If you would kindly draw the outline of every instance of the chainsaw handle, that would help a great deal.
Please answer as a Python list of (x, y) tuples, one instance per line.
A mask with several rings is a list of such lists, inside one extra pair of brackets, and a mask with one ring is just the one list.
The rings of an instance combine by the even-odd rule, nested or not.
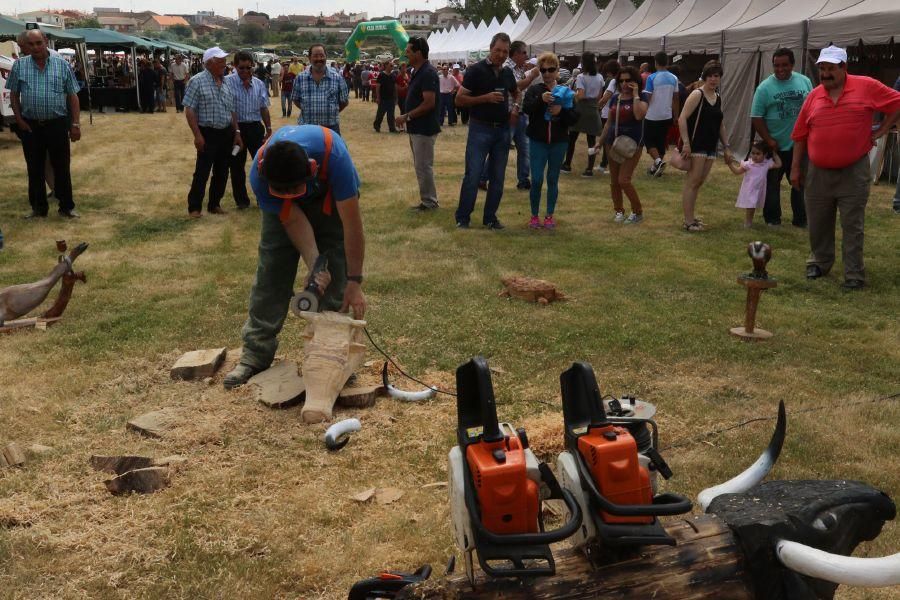
[(645, 505), (622, 505), (616, 504), (607, 499), (598, 489), (587, 467), (581, 454), (577, 453), (576, 455), (583, 485), (587, 488), (592, 500), (594, 500), (601, 510), (616, 516), (669, 516), (683, 514), (691, 511), (692, 507), (691, 500), (679, 494), (668, 492), (653, 497), (653, 504)]
[[(570, 519), (558, 529), (539, 533), (515, 534), (496, 534), (486, 529), (481, 522), (478, 505), (474, 492), (473, 486), (470, 484), (465, 486), (465, 500), (467, 509), (472, 517), (471, 522), (477, 536), (490, 544), (499, 545), (527, 545), (548, 544), (558, 542), (573, 535), (581, 525), (583, 515), (579, 504), (568, 490), (560, 489), (562, 498), (570, 515)], [(468, 468), (466, 467), (468, 477)]]

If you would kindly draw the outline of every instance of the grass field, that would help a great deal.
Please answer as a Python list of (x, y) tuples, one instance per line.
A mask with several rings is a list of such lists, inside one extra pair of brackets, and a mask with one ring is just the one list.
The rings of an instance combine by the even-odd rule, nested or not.
[[(20, 145), (10, 134), (0, 134), (0, 223), (8, 246), (0, 255), (0, 287), (42, 278), (55, 262), (54, 239), (92, 244), (75, 266), (87, 272), (88, 284), (79, 284), (63, 322), (46, 332), (30, 331), (0, 336), (0, 443), (44, 444), (54, 451), (30, 457), (25, 469), (0, 469), (0, 598), (343, 598), (353, 581), (386, 568), (413, 569), (425, 562), (442, 566), (453, 552), (446, 489), (421, 486), (446, 480), (446, 456), (455, 439), (455, 402), (446, 395), (419, 407), (383, 399), (371, 410), (339, 410), (337, 417), (358, 416), (364, 425), (345, 450), (329, 455), (320, 440), (324, 427), (302, 425), (298, 409), (276, 412), (260, 406), (248, 390), (225, 392), (219, 384), (172, 382), (167, 371), (184, 350), (238, 346), (256, 261), (259, 213), (234, 211), (230, 191), (222, 204), (230, 213), (189, 221), (185, 205), (195, 154), (182, 114), (96, 115), (73, 150), (73, 179), (80, 220), (25, 221), (27, 185)], [(375, 339), (409, 371), (435, 384), (453, 387), (455, 367), (478, 353), (490, 359), (501, 418), (524, 425), (553, 452), (562, 445), (558, 375), (576, 359), (593, 363), (603, 393), (631, 393), (658, 405), (663, 446), (681, 444), (665, 455), (676, 474), (667, 487), (691, 495), (744, 469), (765, 445), (773, 423), (761, 423), (704, 439), (702, 433), (757, 416), (774, 416), (779, 399), (788, 404), (788, 439), (774, 478), (857, 478), (900, 498), (900, 409), (895, 401), (866, 402), (900, 392), (899, 259), (900, 219), (891, 213), (892, 187), (873, 187), (867, 214), (866, 260), (870, 286), (860, 293), (841, 292), (840, 259), (833, 274), (812, 283), (804, 278), (807, 232), (792, 227), (741, 229), (742, 211), (733, 207), (740, 181), (718, 164), (697, 205), (709, 231), (691, 235), (680, 230), (680, 174), (636, 178), (647, 220), (637, 227), (614, 224), (606, 177), (563, 176), (556, 232), (527, 230), (528, 196), (508, 186), (499, 214), (509, 229), (456, 231), (452, 215), (462, 175), (466, 128), (447, 128), (438, 139), (436, 169), (442, 210), (417, 216), (406, 211), (418, 198), (406, 137), (372, 131), (373, 106), (353, 101), (341, 123), (363, 182), (361, 197), (367, 237), (366, 282), (369, 327)], [(165, 490), (148, 496), (111, 497), (87, 461), (92, 454), (182, 455), (188, 459)], [(780, 284), (762, 297), (758, 325), (776, 333), (768, 343), (751, 345), (728, 336), (728, 328), (743, 323), (744, 291), (734, 279), (751, 268), (745, 245), (754, 238), (767, 241), (775, 253), (769, 268)], [(557, 284), (571, 299), (545, 307), (497, 298), (502, 275), (541, 277)], [(169, 440), (150, 440), (124, 430), (129, 417), (165, 407), (184, 419)], [(899, 525), (890, 522), (877, 540), (859, 547), (856, 556), (884, 556), (900, 549)], [(370, 487), (400, 487), (405, 495), (391, 505), (358, 504), (347, 497)], [(280, 356), (300, 360), (302, 322), (290, 315), (281, 337)], [(841, 589), (840, 598), (890, 598), (893, 592)], [(584, 170), (583, 140), (573, 172)], [(480, 223), (482, 192), (472, 224)]]

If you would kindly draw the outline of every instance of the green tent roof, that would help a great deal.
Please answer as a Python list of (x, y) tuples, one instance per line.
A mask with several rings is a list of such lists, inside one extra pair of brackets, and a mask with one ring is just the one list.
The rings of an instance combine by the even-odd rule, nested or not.
[[(6, 16), (0, 14), (0, 38), (5, 38), (9, 39), (13, 38), (26, 29), (26, 23), (22, 21)], [(60, 41), (81, 42), (85, 40), (82, 35), (72, 32), (75, 30), (64, 30), (53, 28), (42, 28), (42, 31), (51, 39)]]
[(131, 47), (136, 46), (136, 38), (110, 30), (91, 28), (75, 28), (68, 31), (82, 36), (86, 44), (94, 46), (123, 47)]

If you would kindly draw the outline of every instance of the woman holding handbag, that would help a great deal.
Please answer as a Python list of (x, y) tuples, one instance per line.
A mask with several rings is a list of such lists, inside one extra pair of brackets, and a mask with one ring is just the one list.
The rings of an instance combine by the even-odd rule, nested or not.
[[(601, 133), (597, 148), (603, 142), (609, 159), (610, 187), (615, 213), (614, 221), (618, 223), (637, 224), (644, 220), (641, 202), (632, 181), (632, 177), (641, 156), (643, 136), (643, 121), (648, 109), (648, 104), (641, 95), (641, 79), (637, 69), (631, 66), (625, 66), (620, 69), (616, 79), (618, 92), (612, 96), (609, 102), (609, 117)], [(626, 218), (624, 213), (623, 194), (628, 197), (632, 213)]]
[(682, 195), (684, 218), (683, 229), (690, 232), (698, 232), (703, 230), (703, 222), (695, 216), (694, 212), (699, 190), (707, 178), (717, 155), (718, 142), (721, 141), (725, 149), (724, 153), (726, 163), (731, 162), (732, 156), (723, 121), (722, 102), (717, 90), (724, 70), (719, 63), (711, 62), (704, 67), (701, 78), (703, 83), (699, 88), (691, 92), (679, 117), (679, 129), (683, 145), (680, 156), (686, 161), (690, 161), (688, 168)]

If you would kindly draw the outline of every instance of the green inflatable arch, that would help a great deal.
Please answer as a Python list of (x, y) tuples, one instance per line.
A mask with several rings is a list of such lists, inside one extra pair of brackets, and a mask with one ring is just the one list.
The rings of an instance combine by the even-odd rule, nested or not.
[(371, 37), (382, 37), (391, 36), (400, 50), (401, 59), (408, 42), (409, 37), (401, 23), (395, 20), (362, 22), (357, 25), (345, 44), (345, 54), (348, 62), (356, 62), (359, 58), (359, 51), (364, 39)]

